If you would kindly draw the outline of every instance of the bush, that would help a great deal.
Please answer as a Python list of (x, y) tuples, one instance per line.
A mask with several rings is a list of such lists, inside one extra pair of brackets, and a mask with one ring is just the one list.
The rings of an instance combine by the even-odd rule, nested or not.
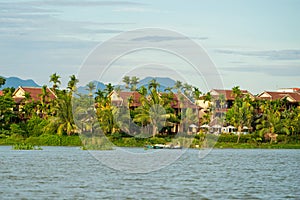
[(48, 121), (44, 119), (40, 118), (36, 116), (33, 117), (27, 121), (26, 126), (27, 131), (30, 137), (31, 136), (39, 136), (43, 134), (45, 128), (48, 123)]
[(13, 150), (42, 150), (42, 148), (38, 146), (39, 147), (36, 147), (30, 144), (20, 143), (22, 144), (17, 144), (13, 145)]

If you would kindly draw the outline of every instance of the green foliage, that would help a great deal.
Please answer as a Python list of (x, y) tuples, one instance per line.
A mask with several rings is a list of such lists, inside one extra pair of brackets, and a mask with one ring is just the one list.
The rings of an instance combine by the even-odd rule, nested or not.
[(21, 125), (23, 124), (11, 124), (10, 127), (10, 133), (13, 134), (17, 135), (26, 136), (27, 134), (28, 133), (24, 130), (24, 126), (22, 129)]
[(37, 147), (27, 143), (28, 144), (22, 143), (20, 144), (16, 144), (12, 146), (13, 150), (41, 150), (43, 149), (39, 146)]
[(10, 125), (14, 120), (16, 117), (15, 112), (14, 114), (13, 109), (15, 104), (11, 96), (9, 95), (3, 95), (5, 96), (0, 96), (0, 129), (3, 129), (8, 130), (10, 126)]
[(48, 124), (49, 122), (46, 120), (36, 116), (33, 117), (27, 121), (26, 126), (27, 132), (28, 132), (30, 136), (32, 136), (36, 137), (42, 135), (44, 132), (45, 134), (45, 128)]

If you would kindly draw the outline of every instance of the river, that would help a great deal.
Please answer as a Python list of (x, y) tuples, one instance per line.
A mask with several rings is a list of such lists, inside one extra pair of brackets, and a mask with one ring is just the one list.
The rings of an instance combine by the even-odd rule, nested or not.
[[(159, 150), (163, 152), (168, 152), (177, 156), (177, 152), (182, 152), (178, 158), (154, 171), (142, 173), (138, 169), (144, 163), (134, 163), (131, 168), (136, 166), (138, 173), (125, 171), (120, 168), (113, 169), (100, 159), (95, 159), (95, 152), (84, 151), (76, 147), (43, 147), (43, 151), (12, 151), (10, 146), (0, 146), (0, 199), (300, 199), (300, 150), (265, 150), (258, 149), (252, 150), (214, 149), (201, 159), (201, 150)], [(96, 151), (97, 155), (107, 161), (115, 160), (111, 163), (123, 163), (126, 157), (122, 160), (117, 155), (120, 151)], [(128, 152), (149, 155), (156, 154), (155, 150), (146, 150), (135, 148), (124, 149)]]

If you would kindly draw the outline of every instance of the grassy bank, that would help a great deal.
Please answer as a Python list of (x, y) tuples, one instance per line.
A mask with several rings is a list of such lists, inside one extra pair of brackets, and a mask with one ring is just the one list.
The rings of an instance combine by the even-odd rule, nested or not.
[(83, 146), (83, 144), (88, 147), (92, 145), (93, 149), (97, 145), (104, 146), (107, 148), (109, 142), (116, 146), (121, 147), (142, 147), (149, 144), (156, 144), (179, 143), (185, 147), (194, 148), (205, 148), (209, 147), (220, 148), (251, 149), (255, 148), (270, 149), (300, 149), (300, 136), (279, 136), (276, 143), (271, 143), (251, 134), (247, 135), (242, 135), (240, 139), (239, 143), (237, 143), (237, 135), (222, 135), (218, 136), (201, 134), (194, 137), (186, 138), (178, 138), (176, 139), (168, 137), (140, 138), (130, 137), (126, 137), (120, 134), (116, 134), (103, 139), (95, 138), (81, 138), (77, 135), (73, 136), (64, 136), (43, 134), (43, 135), (36, 137), (31, 137), (25, 138), (21, 136), (17, 135), (13, 135), (9, 137), (4, 138), (0, 138), (0, 145), (7, 145), (28, 144), (38, 146)]

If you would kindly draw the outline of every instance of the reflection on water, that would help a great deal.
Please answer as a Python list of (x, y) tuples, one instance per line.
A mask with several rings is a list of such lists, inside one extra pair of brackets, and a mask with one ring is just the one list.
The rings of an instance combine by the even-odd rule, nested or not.
[[(107, 199), (125, 199), (172, 199), (176, 198), (203, 199), (297, 199), (300, 195), (299, 180), (300, 150), (214, 150), (205, 158), (199, 159), (199, 150), (187, 150), (176, 162), (161, 169), (150, 173), (132, 174), (122, 172), (107, 167), (97, 160), (87, 151), (83, 151), (76, 147), (43, 147), (44, 151), (13, 151), (9, 146), (0, 146), (0, 159), (0, 199), (19, 199), (23, 198), (34, 199)], [(141, 149), (129, 149), (135, 152), (145, 151)], [(108, 153), (99, 151), (97, 156)], [(112, 155), (108, 159), (116, 158)], [(119, 159), (117, 163), (123, 161)]]

